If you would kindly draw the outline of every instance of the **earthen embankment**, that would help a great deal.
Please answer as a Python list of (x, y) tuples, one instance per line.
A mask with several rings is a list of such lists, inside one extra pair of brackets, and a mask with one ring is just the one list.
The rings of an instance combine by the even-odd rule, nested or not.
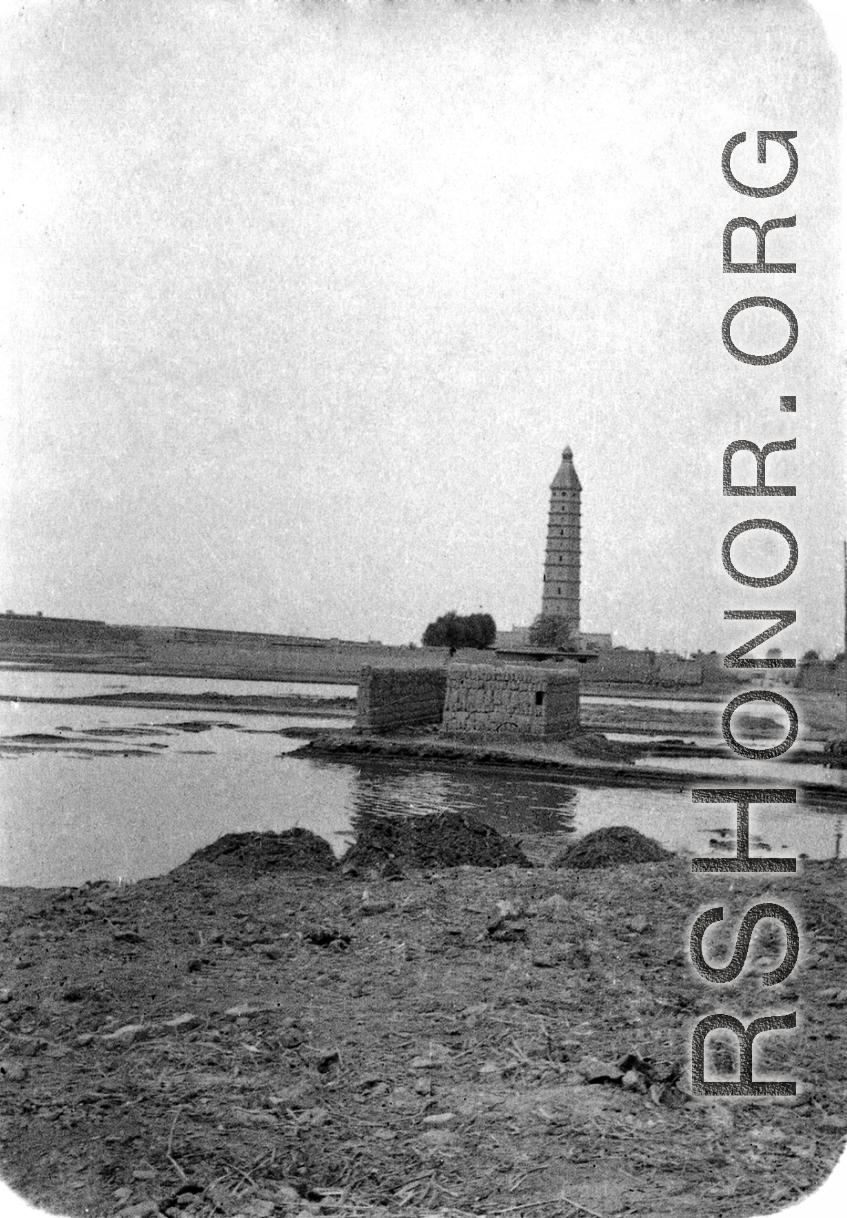
[[(327, 866), (326, 849), (283, 859), (283, 852), (227, 842), (164, 876), (127, 885), (91, 884), (75, 889), (0, 889), (0, 1166), (4, 1180), (31, 1202), (63, 1214), (129, 1218), (303, 1218), (412, 1218), (536, 1213), (674, 1215), (696, 1218), (744, 1218), (795, 1202), (828, 1175), (845, 1141), (844, 1011), (847, 987), (844, 863), (806, 863), (801, 874), (780, 878), (780, 893), (803, 915), (804, 953), (784, 1001), (803, 1004), (798, 1031), (761, 1038), (757, 1070), (798, 1080), (797, 1099), (761, 1105), (694, 1101), (689, 1093), (691, 1027), (716, 1001), (687, 963), (688, 928), (698, 903), (720, 904), (734, 926), (750, 897), (726, 875), (697, 880), (685, 858), (581, 871), (537, 865), (410, 867), (404, 858), (388, 877)], [(768, 941), (755, 939), (748, 969), (733, 989), (733, 1007), (745, 1021), (761, 1016)], [(710, 1075), (732, 1071), (717, 1045), (708, 1062)]]

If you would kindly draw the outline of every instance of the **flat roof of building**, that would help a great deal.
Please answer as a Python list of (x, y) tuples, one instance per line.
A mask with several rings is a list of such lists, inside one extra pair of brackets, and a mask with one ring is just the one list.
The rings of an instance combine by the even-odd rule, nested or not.
[(545, 660), (564, 661), (571, 661), (582, 663), (597, 659), (597, 652), (526, 646), (528, 647), (498, 647), (494, 649), (497, 655), (505, 659), (513, 659), (519, 662), (541, 662)]

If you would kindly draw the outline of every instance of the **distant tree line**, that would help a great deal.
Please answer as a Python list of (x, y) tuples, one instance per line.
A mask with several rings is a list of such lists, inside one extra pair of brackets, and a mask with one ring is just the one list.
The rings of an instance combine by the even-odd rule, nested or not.
[(489, 647), (495, 642), (497, 630), (495, 622), (491, 614), (479, 613), (463, 616), (454, 611), (450, 611), (431, 622), (425, 629), (422, 639), (423, 646), (440, 647), (482, 649)]

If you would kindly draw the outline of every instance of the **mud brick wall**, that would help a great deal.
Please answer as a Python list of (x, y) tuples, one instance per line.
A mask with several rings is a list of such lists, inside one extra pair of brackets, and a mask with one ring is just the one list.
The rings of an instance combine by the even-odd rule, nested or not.
[(563, 739), (578, 728), (579, 710), (579, 674), (576, 666), (505, 665), (501, 666), (455, 664), (447, 668), (447, 683), (442, 730), (446, 733), (460, 735), (497, 735), (514, 738)]
[(700, 661), (680, 657), (670, 653), (656, 653), (646, 650), (617, 649), (600, 653), (585, 676), (588, 683), (615, 683), (653, 685), (673, 687), (678, 685), (697, 686), (703, 682), (703, 669)]
[(653, 668), (652, 682), (665, 686), (677, 686), (681, 685), (698, 686), (702, 683), (702, 670), (700, 664), (696, 661), (667, 654), (660, 653), (655, 656)]
[(444, 667), (434, 668), (402, 669), (387, 667), (366, 667), (361, 670), (358, 686), (356, 728), (361, 731), (385, 731), (397, 728), (439, 723), (442, 717), (447, 679), (447, 671)]
[[(808, 661), (799, 665), (796, 671), (796, 684), (798, 688), (812, 692), (824, 692), (840, 694), (847, 692), (847, 662), (843, 658), (838, 661), (823, 662), (819, 661)], [(786, 675), (792, 670), (783, 670)]]
[(614, 651), (601, 653), (591, 667), (591, 681), (647, 684), (650, 680), (652, 671), (652, 654), (646, 651), (624, 650), (612, 650)]

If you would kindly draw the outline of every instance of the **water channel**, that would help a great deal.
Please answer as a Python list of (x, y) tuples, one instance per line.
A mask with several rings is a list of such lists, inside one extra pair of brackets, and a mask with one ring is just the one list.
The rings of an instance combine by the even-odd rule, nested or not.
[[(309, 711), (308, 717), (199, 709), (175, 710), (61, 703), (61, 699), (143, 691), (187, 694), (264, 695), (306, 694), (325, 699), (354, 694), (354, 687), (160, 677), (2, 671), (0, 693), (7, 698), (56, 698), (55, 702), (0, 701), (0, 884), (45, 886), (75, 884), (92, 879), (136, 879), (165, 872), (226, 832), (306, 827), (325, 837), (341, 854), (357, 817), (376, 812), (402, 815), (460, 808), (503, 830), (550, 835), (552, 851), (572, 834), (611, 824), (629, 824), (673, 849), (707, 853), (718, 850), (722, 827), (733, 824), (728, 811), (692, 803), (687, 788), (656, 790), (572, 786), (558, 778), (434, 764), (426, 766), (359, 760), (343, 763), (291, 757), (301, 740), (278, 734), (282, 728), (323, 726), (340, 727), (344, 722)], [(847, 802), (822, 809), (800, 798), (797, 807), (779, 805), (753, 812), (753, 839), (760, 849), (823, 858), (838, 854)], [(746, 781), (801, 783), (802, 775), (759, 768)], [(842, 772), (816, 770), (815, 781), (843, 782)], [(668, 758), (663, 764), (672, 769), (679, 759)]]

